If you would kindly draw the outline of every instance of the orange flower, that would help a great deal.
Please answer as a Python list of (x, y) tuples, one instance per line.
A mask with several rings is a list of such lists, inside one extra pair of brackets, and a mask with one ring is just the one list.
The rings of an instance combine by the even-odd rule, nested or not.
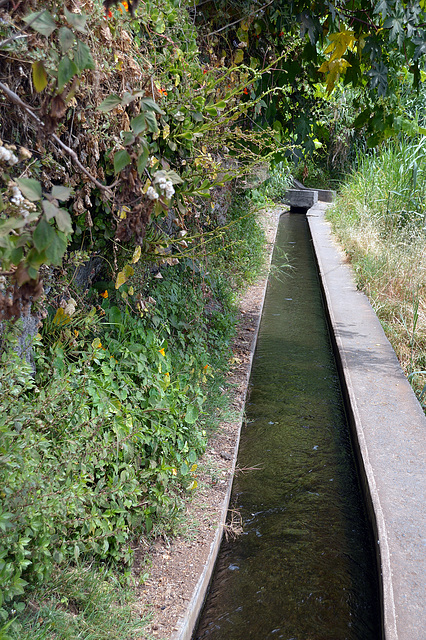
[(166, 96), (168, 95), (168, 93), (165, 89), (161, 88), (158, 90), (161, 95)]
[(121, 3), (122, 5), (127, 12), (128, 12), (129, 8), (128, 6), (128, 2), (125, 0), (122, 2)]
[(249, 93), (247, 88), (244, 88), (243, 92), (245, 95), (249, 95), (247, 94)]
[(108, 299), (108, 291), (106, 290), (102, 293), (100, 293), (100, 297), (101, 296), (106, 299), (107, 297)]
[(160, 354), (164, 357), (165, 357), (165, 350), (166, 349), (162, 348), (158, 350)]

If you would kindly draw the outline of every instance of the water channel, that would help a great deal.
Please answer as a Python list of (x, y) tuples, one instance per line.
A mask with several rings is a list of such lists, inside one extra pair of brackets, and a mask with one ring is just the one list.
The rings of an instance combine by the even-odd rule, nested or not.
[(379, 640), (381, 636), (378, 572), (372, 531), (366, 515), (335, 361), (332, 349), (306, 216), (298, 214), (284, 214), (280, 222), (273, 262), (279, 266), (284, 251), (292, 269), (270, 278), (250, 382), (250, 398), (246, 408), (246, 423), (242, 431), (238, 462), (239, 469), (257, 468), (235, 475), (231, 506), (242, 518), (243, 533), (234, 539), (223, 539), (208, 597), (192, 640)]

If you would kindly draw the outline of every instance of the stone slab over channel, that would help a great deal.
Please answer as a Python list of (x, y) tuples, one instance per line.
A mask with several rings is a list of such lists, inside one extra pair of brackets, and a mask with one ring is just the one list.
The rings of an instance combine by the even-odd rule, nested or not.
[(426, 484), (425, 461), (426, 419), (420, 405), (405, 376), (376, 316), (365, 295), (357, 290), (350, 269), (345, 263), (344, 256), (331, 238), (330, 227), (324, 219), (326, 204), (318, 202), (308, 212), (308, 219), (319, 267), (332, 327), (346, 387), (364, 480), (369, 491), (377, 535), (382, 577), (384, 632), (385, 640), (426, 640)]

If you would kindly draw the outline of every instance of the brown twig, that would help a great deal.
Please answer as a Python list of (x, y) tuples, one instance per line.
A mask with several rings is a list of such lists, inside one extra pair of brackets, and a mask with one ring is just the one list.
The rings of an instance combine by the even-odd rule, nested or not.
[[(53, 145), (53, 141), (60, 146), (63, 151), (67, 153), (82, 172), (100, 189), (112, 195), (110, 187), (101, 183), (83, 166), (74, 150), (73, 150), (60, 140), (60, 138), (54, 133), (50, 133), (50, 141)], [(44, 128), (44, 123), (32, 110), (29, 105), (22, 101), (21, 98), (6, 85), (0, 81), (0, 90), (8, 97), (10, 101), (19, 106), (35, 120), (38, 124)]]

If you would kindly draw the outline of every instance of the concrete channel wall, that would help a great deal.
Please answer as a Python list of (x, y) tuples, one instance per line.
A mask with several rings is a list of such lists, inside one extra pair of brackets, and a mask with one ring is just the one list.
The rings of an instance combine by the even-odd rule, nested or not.
[(345, 263), (344, 256), (332, 239), (329, 224), (323, 219), (327, 204), (318, 201), (307, 213), (330, 321), (335, 340), (350, 409), (360, 465), (367, 491), (371, 499), (372, 517), (376, 530), (381, 570), (384, 636), (385, 640), (426, 640), (426, 475), (425, 471), (426, 417), (366, 296), (357, 290), (350, 268)]
[[(377, 542), (377, 551), (381, 573), (383, 616), (383, 640), (426, 640), (426, 475), (425, 470), (426, 418), (401, 368), (394, 352), (366, 296), (357, 290), (351, 271), (342, 252), (332, 238), (329, 224), (324, 219), (328, 199), (320, 193), (307, 214), (331, 327), (334, 334), (336, 353), (341, 369), (342, 381), (352, 424), (355, 448)], [(223, 528), (220, 524), (211, 546), (209, 556), (188, 608), (186, 617), (172, 640), (190, 640), (202, 607), (220, 545)], [(222, 526), (225, 521), (231, 490), (231, 483), (222, 508)]]

